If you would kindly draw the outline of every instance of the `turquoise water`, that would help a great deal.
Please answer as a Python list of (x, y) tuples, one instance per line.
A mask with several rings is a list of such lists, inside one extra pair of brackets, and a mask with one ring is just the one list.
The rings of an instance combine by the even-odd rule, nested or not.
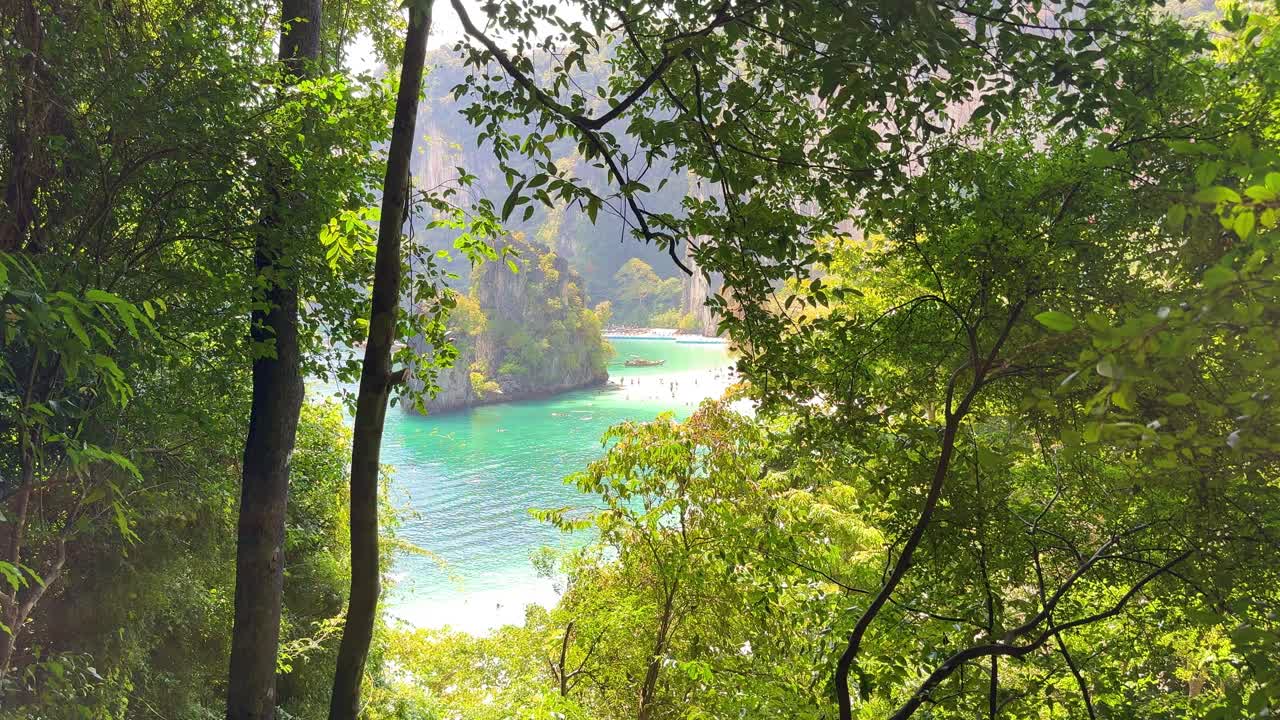
[[(540, 547), (566, 548), (589, 540), (581, 534), (568, 536), (529, 516), (529, 508), (588, 507), (593, 499), (564, 484), (563, 478), (602, 454), (601, 435), (609, 426), (628, 419), (649, 420), (668, 410), (685, 417), (703, 398), (720, 393), (729, 380), (731, 361), (724, 346), (627, 339), (611, 341), (616, 351), (607, 386), (538, 400), (494, 405), (436, 417), (413, 417), (396, 408), (389, 412), (383, 446), (383, 462), (395, 468), (391, 500), (406, 511), (399, 537), (431, 554), (402, 553), (395, 561), (389, 603), (392, 614), (419, 626), (444, 625), (478, 632), (505, 622), (519, 622), (528, 602), (554, 603), (554, 589), (551, 580), (537, 577), (529, 556)], [(626, 368), (621, 362), (631, 357), (667, 360), (662, 367)]]

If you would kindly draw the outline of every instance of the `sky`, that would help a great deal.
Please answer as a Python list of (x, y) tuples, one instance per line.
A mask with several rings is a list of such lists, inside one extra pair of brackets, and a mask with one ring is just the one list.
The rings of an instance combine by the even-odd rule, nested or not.
[[(450, 47), (464, 37), (464, 31), (450, 0), (435, 0), (430, 36), (428, 40), (428, 50)], [(377, 69), (372, 50), (372, 43), (368, 35), (362, 34), (355, 41), (348, 59), (352, 70), (359, 72), (371, 72)], [(481, 9), (483, 3), (479, 0), (460, 0), (473, 22), (482, 27), (486, 17)], [(575, 16), (581, 17), (581, 13), (577, 11), (577, 6), (566, 2), (557, 1), (552, 3)], [(494, 35), (496, 39), (501, 35)]]

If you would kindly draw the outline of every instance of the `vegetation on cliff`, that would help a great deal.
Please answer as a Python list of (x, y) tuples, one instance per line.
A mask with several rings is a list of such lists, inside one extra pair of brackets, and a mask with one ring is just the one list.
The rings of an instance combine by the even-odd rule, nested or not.
[(515, 400), (600, 384), (607, 379), (606, 365), (611, 351), (601, 332), (606, 308), (587, 308), (579, 277), (569, 267), (567, 262), (549, 249), (515, 235), (504, 244), (514, 259), (511, 265), (491, 261), (472, 274), (469, 291), (458, 294), (449, 324), (459, 354), (453, 367), (439, 372), (436, 379), (439, 388), (434, 397), (425, 399), (425, 410), (439, 412), (495, 402)]
[[(563, 198), (554, 198), (550, 206), (534, 202), (509, 217), (504, 225), (511, 234), (520, 234), (558, 254), (580, 278), (578, 282), (588, 306), (608, 301), (613, 307), (613, 324), (635, 327), (668, 327), (714, 334), (714, 325), (703, 312), (703, 302), (719, 285), (684, 274), (666, 254), (649, 244), (627, 242), (628, 222), (612, 212), (601, 212), (590, 218)], [(442, 48), (428, 53), (431, 72), (427, 78), (420, 110), (424, 131), (415, 154), (413, 173), (424, 188), (449, 182), (460, 166), (476, 176), (476, 191), (492, 193), (487, 197), (496, 204), (503, 200), (506, 174), (494, 154), (474, 142), (475, 132), (462, 112), (466, 101), (453, 92), (469, 75), (463, 57)], [(600, 197), (610, 193), (608, 175), (587, 158), (588, 154), (567, 139), (550, 143), (551, 164), (574, 175)], [(672, 174), (654, 192), (648, 203), (652, 211), (676, 212), (687, 194), (705, 195), (695, 178)], [(420, 241), (435, 250), (453, 250), (454, 234), (447, 229), (427, 227), (420, 231)], [(461, 257), (444, 264), (458, 276), (454, 287), (465, 290), (471, 280), (471, 266)], [(608, 73), (604, 55), (587, 58), (584, 79), (603, 80)], [(534, 172), (537, 166), (525, 157), (508, 157), (505, 163), (524, 172)]]

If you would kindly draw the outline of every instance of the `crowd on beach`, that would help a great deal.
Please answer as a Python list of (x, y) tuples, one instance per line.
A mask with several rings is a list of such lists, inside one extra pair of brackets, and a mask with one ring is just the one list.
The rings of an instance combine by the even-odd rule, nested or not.
[(694, 404), (707, 397), (715, 396), (736, 381), (736, 372), (732, 366), (724, 366), (704, 371), (679, 373), (667, 375), (646, 375), (612, 378), (609, 382), (623, 388), (633, 388), (643, 393), (640, 399), (661, 400), (667, 397), (676, 400), (687, 398), (686, 404)]

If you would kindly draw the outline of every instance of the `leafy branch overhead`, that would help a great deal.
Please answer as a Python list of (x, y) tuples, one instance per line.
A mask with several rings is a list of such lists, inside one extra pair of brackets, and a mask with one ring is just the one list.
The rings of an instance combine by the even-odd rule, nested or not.
[[(0, 718), (555, 718), (559, 720), (1267, 718), (1280, 713), (1280, 13), (1268, 2), (885, 0), (563, 0), (126, 3), (17, 0), (0, 20), (0, 666)], [(732, 376), (610, 358), (605, 326), (719, 335), (734, 365)], [(459, 592), (476, 621), (518, 620), (477, 635), (441, 626)], [(428, 51), (431, 24), (461, 29)], [(425, 605), (431, 628), (400, 622)]]

